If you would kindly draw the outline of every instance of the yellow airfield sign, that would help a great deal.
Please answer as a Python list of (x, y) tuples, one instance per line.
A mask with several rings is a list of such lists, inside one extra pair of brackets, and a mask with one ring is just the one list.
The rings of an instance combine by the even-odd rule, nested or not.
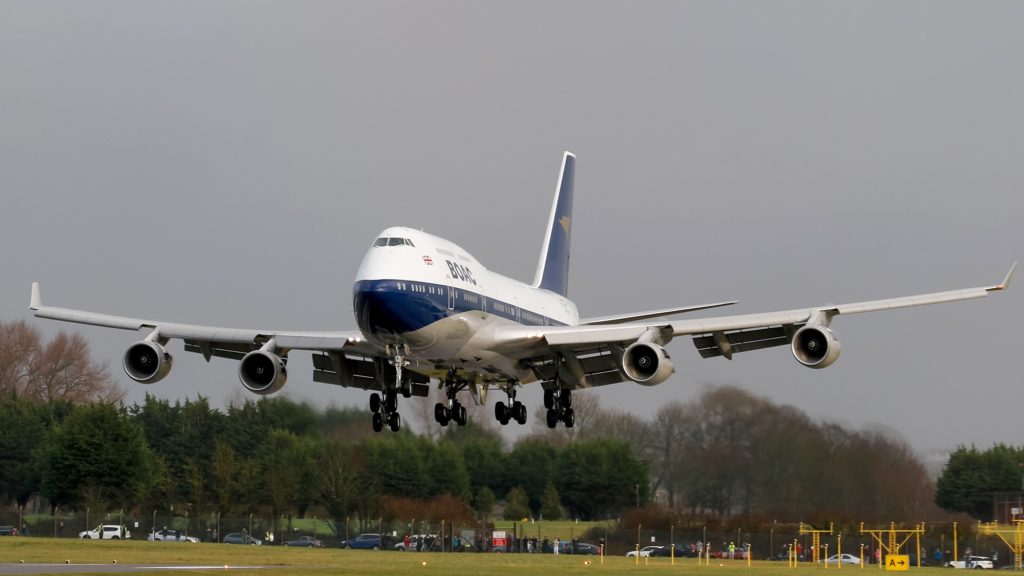
[(908, 555), (888, 555), (886, 558), (886, 571), (905, 571), (909, 570), (910, 562)]

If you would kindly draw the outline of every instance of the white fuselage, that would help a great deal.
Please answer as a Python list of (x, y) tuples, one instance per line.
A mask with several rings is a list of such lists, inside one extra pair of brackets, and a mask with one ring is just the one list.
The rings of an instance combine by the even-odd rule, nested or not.
[(492, 373), (495, 380), (513, 379), (526, 382), (532, 379), (532, 374), (504, 351), (500, 354), (492, 349), (494, 329), (511, 325), (575, 325), (579, 321), (576, 306), (565, 297), (489, 271), (467, 252), (452, 242), (414, 229), (397, 227), (384, 230), (368, 251), (357, 273), (353, 290), (353, 307), (358, 325), (366, 337), (379, 346), (402, 346), (413, 370), (438, 378), (451, 368), (484, 377)]

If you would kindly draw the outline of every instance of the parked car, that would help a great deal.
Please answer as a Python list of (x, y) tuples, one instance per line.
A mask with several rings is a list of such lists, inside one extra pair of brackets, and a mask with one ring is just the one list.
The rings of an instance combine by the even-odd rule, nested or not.
[(299, 538), (284, 543), (285, 546), (302, 547), (318, 547), (316, 548), (324, 547), (322, 541), (312, 536), (300, 536)]
[(564, 554), (589, 555), (600, 555), (600, 547), (593, 544), (581, 542), (577, 542), (574, 549), (571, 541), (562, 543), (562, 549), (559, 553)]
[(17, 536), (17, 530), (12, 526), (0, 526), (0, 536)]
[(78, 533), (80, 539), (106, 539), (111, 540), (124, 539), (128, 539), (132, 536), (126, 527), (118, 525), (98, 525), (95, 529)]
[[(642, 548), (639, 551), (639, 556), (642, 558), (650, 556), (651, 552), (663, 548), (663, 546), (650, 545)], [(632, 550), (626, 553), (626, 557), (637, 557), (638, 553), (637, 550)]]
[(946, 563), (945, 566), (960, 569), (968, 568), (969, 569), (993, 569), (994, 565), (990, 557), (970, 556), (962, 560), (952, 561)]
[(261, 541), (247, 534), (239, 533), (230, 533), (222, 538), (222, 543), (229, 544), (237, 544), (262, 545)]
[(340, 546), (342, 548), (379, 550), (383, 548), (384, 539), (380, 534), (372, 533), (363, 533), (352, 539), (341, 541)]
[[(673, 554), (671, 545), (661, 546), (658, 550), (653, 550), (649, 553), (649, 557), (669, 557)], [(674, 553), (675, 557), (685, 557), (689, 552), (689, 546), (684, 546), (676, 544)]]
[(199, 543), (199, 538), (183, 535), (180, 530), (174, 530), (164, 529), (147, 535), (147, 541), (172, 542)]
[(860, 557), (850, 554), (845, 553), (840, 555), (833, 555), (823, 561), (828, 565), (836, 565), (840, 564), (853, 565), (861, 565)]

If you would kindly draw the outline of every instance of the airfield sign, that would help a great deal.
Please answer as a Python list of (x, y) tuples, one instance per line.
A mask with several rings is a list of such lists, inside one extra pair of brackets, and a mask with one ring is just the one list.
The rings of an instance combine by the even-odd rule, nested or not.
[(886, 571), (909, 571), (910, 560), (908, 555), (886, 555)]

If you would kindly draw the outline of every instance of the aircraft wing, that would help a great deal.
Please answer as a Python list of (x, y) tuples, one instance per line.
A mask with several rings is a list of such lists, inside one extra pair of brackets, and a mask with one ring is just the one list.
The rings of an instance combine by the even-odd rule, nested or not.
[(152, 330), (146, 339), (162, 346), (172, 339), (184, 340), (184, 351), (202, 354), (208, 362), (213, 356), (239, 360), (252, 351), (258, 350), (272, 340), (276, 354), (284, 358), (292, 350), (313, 350), (314, 381), (331, 384), (369, 389), (380, 388), (377, 379), (382, 352), (372, 345), (357, 331), (292, 331), (241, 329), (176, 323), (111, 315), (42, 305), (38, 283), (32, 284), (30, 308), (37, 317), (89, 325), (136, 331), (147, 329)]
[(288, 331), (241, 329), (176, 323), (111, 315), (64, 308), (43, 306), (41, 302), (39, 284), (33, 283), (30, 307), (36, 317), (111, 328), (136, 331), (146, 329), (157, 330), (161, 339), (179, 339), (196, 342), (258, 348), (272, 338), (278, 347), (285, 349), (337, 351), (365, 346), (362, 335), (358, 332)]
[(563, 355), (563, 363), (558, 370), (559, 378), (570, 388), (598, 386), (629, 380), (622, 366), (623, 353), (633, 343), (643, 341), (662, 346), (677, 336), (690, 336), (702, 357), (724, 356), (729, 359), (736, 353), (790, 344), (795, 333), (804, 325), (812, 324), (827, 328), (834, 316), (950, 302), (980, 298), (1008, 288), (1017, 264), (1015, 261), (1001, 284), (996, 285), (861, 302), (762, 313), (646, 323), (640, 322), (610, 325), (590, 325), (547, 327), (510, 327), (497, 330), (495, 334), (495, 349), (508, 355), (523, 358), (541, 381), (555, 379), (556, 367), (553, 357), (557, 354)]

